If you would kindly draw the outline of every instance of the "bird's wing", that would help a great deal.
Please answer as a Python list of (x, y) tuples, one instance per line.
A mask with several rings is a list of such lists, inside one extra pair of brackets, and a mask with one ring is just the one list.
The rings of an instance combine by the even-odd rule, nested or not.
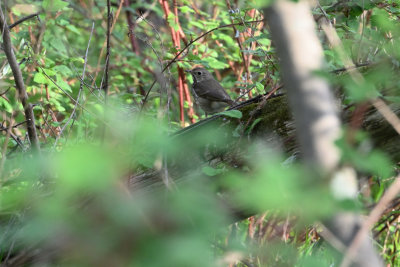
[(229, 95), (228, 95), (224, 89), (218, 82), (215, 81), (208, 87), (213, 89), (203, 90), (196, 90), (197, 85), (193, 87), (193, 88), (196, 93), (198, 97), (200, 97), (213, 101), (217, 101), (230, 103), (233, 102)]

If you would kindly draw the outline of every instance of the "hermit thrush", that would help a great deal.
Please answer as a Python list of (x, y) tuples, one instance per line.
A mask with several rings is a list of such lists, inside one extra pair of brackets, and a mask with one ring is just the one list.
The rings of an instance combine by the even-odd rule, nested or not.
[(187, 70), (193, 77), (193, 88), (192, 92), (194, 96), (195, 101), (204, 111), (207, 115), (216, 113), (222, 111), (226, 106), (231, 105), (235, 103), (226, 92), (222, 86), (213, 78), (212, 74), (205, 69), (197, 67), (191, 70)]

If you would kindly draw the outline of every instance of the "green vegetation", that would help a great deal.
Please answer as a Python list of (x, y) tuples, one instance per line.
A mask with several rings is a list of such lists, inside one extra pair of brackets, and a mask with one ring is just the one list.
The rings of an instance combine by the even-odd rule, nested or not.
[[(192, 131), (174, 135), (180, 129), (206, 117), (194, 104), (189, 90), (193, 79), (182, 71), (198, 64), (209, 69), (233, 99), (244, 101), (277, 89), (282, 94), (279, 62), (258, 1), (138, 1), (111, 1), (112, 19), (108, 70), (106, 66), (107, 44), (107, 1), (16, 0), (0, 2), (8, 26), (33, 13), (40, 14), (18, 24), (10, 30), (13, 47), (33, 109), (41, 151), (31, 149), (26, 128), (27, 122), (12, 72), (5, 53), (0, 53), (0, 112), (2, 117), (0, 144), (0, 261), (11, 266), (285, 266), (339, 266), (342, 257), (335, 246), (323, 237), (324, 221), (341, 211), (353, 211), (368, 215), (396, 178), (400, 160), (398, 135), (371, 104), (378, 96), (399, 116), (400, 92), (400, 1), (320, 1), (320, 6), (312, 9), (319, 37), (324, 49), (327, 69), (320, 73), (329, 80), (340, 102), (344, 122), (343, 136), (337, 143), (342, 155), (342, 166), (353, 166), (358, 173), (360, 189), (357, 200), (338, 200), (331, 194), (329, 181), (316, 178), (298, 159), (286, 99), (271, 98), (268, 106), (258, 114), (250, 113), (259, 106), (254, 103), (240, 110), (223, 111), (223, 118), (211, 125), (194, 127)], [(388, 266), (400, 266), (400, 196), (394, 199), (373, 228), (374, 244)], [(343, 45), (343, 51), (332, 48), (320, 26), (327, 18), (332, 22)], [(354, 71), (345, 69), (342, 52), (351, 59), (362, 78), (358, 84), (352, 78)], [(376, 117), (379, 122), (369, 123)]]

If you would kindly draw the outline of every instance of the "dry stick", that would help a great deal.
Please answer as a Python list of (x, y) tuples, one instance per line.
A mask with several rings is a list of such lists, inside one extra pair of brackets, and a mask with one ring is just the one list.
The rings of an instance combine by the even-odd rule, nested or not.
[(2, 93), (0, 93), (0, 97), (1, 97), (7, 93), (11, 88), (10, 86), (8, 89), (5, 89), (7, 90)]
[[(180, 117), (181, 125), (184, 126), (185, 119), (184, 114), (184, 104), (185, 98), (189, 105), (188, 117), (192, 122), (194, 121), (193, 116), (194, 113), (190, 96), (188, 88), (185, 82), (185, 75), (184, 71), (182, 67), (178, 66), (178, 83), (179, 103)], [(175, 30), (170, 24), (169, 26), (174, 46), (178, 51), (181, 47), (181, 39), (187, 45), (187, 39), (182, 30), (179, 23), (178, 16), (178, 12), (176, 0), (173, 1), (174, 8), (175, 22), (178, 26), (178, 30)], [(159, 0), (160, 4), (162, 5), (166, 19), (171, 12), (168, 2), (164, 0)]]
[[(219, 26), (208, 31), (202, 34), (198, 37), (192, 40), (178, 53), (176, 55), (171, 61), (169, 61), (167, 65), (162, 69), (161, 73), (162, 73), (177, 60), (180, 55), (186, 50), (194, 43), (198, 40), (202, 38), (212, 32), (219, 29), (230, 27), (233, 25), (243, 25), (242, 21), (238, 23), (236, 23), (224, 25)], [(141, 110), (142, 110), (147, 101), (148, 96), (150, 92), (154, 86), (157, 81), (155, 79), (147, 92), (145, 97), (143, 100)], [(264, 19), (262, 20), (258, 20), (245, 22), (248, 23), (255, 23), (263, 21), (265, 21)]]
[[(250, 68), (252, 59), (253, 58), (253, 54), (249, 53), (247, 56), (246, 69), (246, 82), (248, 83), (252, 83), (251, 76)], [(258, 43), (258, 42), (251, 41), (250, 48), (251, 50), (255, 50)], [(254, 39), (254, 35), (252, 31), (252, 28), (250, 27), (251, 28), (247, 28), (247, 33), (249, 37), (253, 37)], [(256, 10), (255, 9), (251, 9), (253, 10), (249, 11), (249, 15), (253, 17), (252, 18), (253, 20), (256, 14)], [(249, 91), (249, 97), (251, 98), (253, 96), (251, 91)], [(243, 22), (243, 18), (241, 17), (242, 22)], [(264, 24), (261, 24), (261, 28), (263, 25)], [(258, 27), (256, 24), (256, 28)]]
[[(22, 150), (25, 150), (25, 148), (23, 144), (21, 142), (18, 136), (14, 135), (11, 131), (10, 136), (13, 140), (14, 139), (15, 142), (20, 146)], [(6, 128), (1, 125), (0, 126), (0, 131), (8, 131), (9, 128)], [(15, 128), (15, 126), (12, 127)]]
[(110, 44), (111, 26), (112, 28), (111, 21), (111, 7), (110, 0), (107, 0), (107, 37), (106, 41), (107, 45), (106, 46), (106, 56), (105, 75), (105, 81), (103, 89), (104, 89), (105, 97), (105, 102), (107, 105), (107, 98), (109, 90), (108, 86), (109, 80), (109, 69), (110, 49)]
[(347, 71), (351, 69), (360, 68), (368, 66), (375, 64), (370, 62), (366, 62), (364, 63), (360, 63), (353, 65), (355, 66), (350, 66), (346, 68), (339, 68), (331, 71), (331, 73), (335, 73), (336, 74), (342, 72)]
[[(232, 25), (233, 31), (234, 29), (235, 38), (238, 44), (243, 63), (243, 66), (246, 71), (246, 83), (249, 81), (250, 77), (250, 73), (247, 62), (246, 57), (243, 50), (244, 50), (242, 44), (240, 36), (240, 33), (235, 26), (236, 25)], [(229, 10), (232, 10), (229, 0), (226, 0), (226, 3)], [(231, 21), (233, 24), (233, 19), (231, 16)]]
[(40, 152), (40, 148), (39, 141), (37, 136), (35, 124), (35, 120), (32, 105), (28, 101), (28, 97), (22, 75), (21, 69), (20, 69), (13, 50), (11, 41), (10, 34), (5, 17), (0, 6), (0, 27), (3, 33), (3, 44), (4, 52), (6, 56), (12, 70), (18, 92), (18, 95), (24, 109), (25, 116), (27, 123), (27, 128), (29, 139), (31, 143), (34, 150)]
[[(142, 38), (138, 35), (137, 37), (147, 44), (153, 51), (153, 52), (156, 56), (159, 63), (161, 63), (158, 65), (162, 68), (164, 64), (162, 58), (164, 58), (166, 49), (165, 49), (163, 41), (159, 32), (157, 29), (150, 21), (146, 20), (146, 16), (149, 14), (149, 10), (143, 14), (136, 20), (135, 24), (137, 24), (142, 21), (146, 23), (152, 28), (161, 44), (161, 57), (151, 43), (149, 42), (147, 38)], [(170, 119), (170, 114), (169, 114), (171, 98), (171, 90), (170, 85), (167, 85), (163, 80), (162, 72), (155, 74), (149, 67), (145, 67), (145, 70), (151, 74), (156, 78), (156, 80), (162, 81), (161, 87), (166, 88), (167, 100), (165, 106), (165, 110), (167, 111), (168, 119), (169, 121)], [(159, 1), (155, 0), (151, 6), (152, 8)], [(170, 80), (171, 72), (167, 77), (168, 80)], [(146, 94), (145, 90), (143, 90), (143, 96), (147, 95)]]
[[(177, 68), (180, 69), (179, 74), (180, 78), (182, 81), (183, 86), (182, 90), (184, 94), (184, 98), (188, 103), (189, 108), (187, 113), (189, 118), (192, 123), (195, 123), (193, 106), (192, 101), (190, 95), (188, 86), (186, 82), (186, 76), (183, 69), (180, 67)], [(182, 41), (183, 41), (185, 45), (189, 42), (188, 41), (182, 29), (179, 21), (178, 10), (178, 5), (176, 0), (173, 1), (174, 8), (175, 22), (178, 26), (177, 37), (179, 36)], [(180, 42), (178, 44), (178, 49), (181, 49)], [(181, 105), (184, 105), (183, 101)], [(180, 41), (179, 39), (176, 41)]]
[[(182, 127), (184, 124), (184, 103), (183, 82), (183, 78), (181, 75), (182, 72), (179, 70), (181, 69), (178, 65), (178, 75), (179, 73), (178, 80), (178, 86), (179, 102), (180, 120)], [(180, 49), (180, 35), (178, 31), (174, 31), (176, 30), (171, 26), (167, 20), (167, 22), (170, 30), (171, 36), (174, 46), (176, 49)], [(163, 9), (166, 21), (171, 12), (170, 9), (168, 2), (165, 0), (159, 0), (159, 2)]]
[(387, 190), (378, 203), (371, 212), (366, 220), (362, 225), (360, 229), (357, 233), (347, 251), (340, 266), (343, 267), (347, 267), (349, 266), (359, 247), (371, 228), (379, 219), (382, 213), (389, 204), (400, 192), (400, 175), (395, 178), (395, 180), (392, 184)]
[[(124, 0), (124, 5), (126, 9), (126, 17), (128, 24), (129, 33), (133, 33), (134, 34), (128, 34), (132, 49), (132, 50), (138, 57), (140, 54), (140, 48), (136, 37), (134, 33), (135, 32), (136, 23), (133, 22), (131, 10), (129, 10), (130, 4), (129, 0)], [(139, 92), (142, 96), (146, 95), (143, 87), (143, 83), (140, 82), (142, 75), (140, 72), (137, 72), (137, 77), (139, 81)]]
[(72, 100), (72, 102), (76, 104), (85, 111), (89, 114), (93, 116), (97, 119), (98, 119), (103, 123), (110, 127), (112, 127), (106, 123), (103, 118), (101, 118), (96, 114), (95, 114), (88, 110), (81, 104), (76, 101), (72, 96), (58, 85), (44, 70), (39, 64), (38, 66), (42, 71), (42, 72), (45, 76), (47, 78), (60, 90), (67, 96)]
[[(102, 46), (97, 64), (96, 70), (92, 84), (92, 86), (93, 86), (95, 82), (97, 77), (100, 70), (100, 64), (104, 51), (105, 46), (106, 48), (107, 41), (105, 41)], [(110, 35), (112, 33), (115, 25), (118, 18), (124, 2), (126, 0), (121, 0), (121, 1), (118, 8), (115, 16), (112, 22), (112, 26), (110, 31)]]
[(2, 156), (0, 164), (0, 182), (3, 182), (3, 178), (2, 177), (5, 161), (7, 157), (6, 155), (7, 155), (8, 142), (11, 134), (11, 132), (13, 128), (13, 123), (14, 121), (12, 116), (11, 114), (10, 123), (10, 127), (8, 127), (6, 135), (6, 138), (3, 144), (2, 152)]
[[(33, 48), (33, 53), (35, 56), (36, 57), (39, 53), (42, 45), (42, 41), (43, 41), (46, 28), (46, 23), (40, 23), (39, 29), (39, 33), (37, 35), (36, 39), (32, 39), (33, 38), (34, 38), (32, 33), (31, 35), (31, 42), (34, 43)], [(34, 61), (32, 65), (28, 66), (28, 73), (33, 73), (36, 68), (37, 65), (40, 65), (36, 62), (38, 61)], [(25, 82), (26, 84), (30, 84), (34, 76), (33, 75), (29, 75), (26, 80)]]
[[(345, 255), (341, 264), (341, 267), (346, 267), (350, 265), (361, 244), (367, 236), (368, 232), (376, 221), (377, 221), (385, 208), (389, 203), (400, 191), (400, 176), (397, 176), (397, 178), (389, 188), (385, 194), (380, 200), (361, 227), (352, 241)], [(363, 77), (356, 68), (350, 69), (353, 65), (350, 59), (345, 53), (336, 31), (330, 23), (324, 23), (322, 27), (325, 32), (328, 39), (333, 46), (337, 48), (339, 55), (347, 70), (349, 71), (350, 75), (355, 82), (360, 84), (365, 82)], [(379, 99), (372, 100), (372, 103), (375, 107), (393, 127), (400, 135), (400, 121), (397, 117), (383, 101)]]
[(36, 17), (39, 19), (39, 16), (40, 12), (39, 12), (32, 14), (22, 18), (14, 23), (10, 25), (9, 26), (9, 30), (10, 30), (19, 24), (31, 18)]
[[(278, 70), (278, 69), (274, 63), (272, 57), (267, 54), (264, 50), (261, 50), (266, 58), (270, 61), (271, 64), (272, 62), (272, 68), (276, 70), (277, 72)], [(255, 39), (254, 33), (250, 32), (252, 38), (254, 38), (255, 40), (253, 43), (255, 42), (258, 46), (263, 47), (259, 42), (259, 41)], [(244, 21), (242, 17), (241, 16), (241, 20), (244, 26), (246, 26), (246, 23), (248, 23)], [(260, 28), (262, 28), (263, 24), (262, 23)], [(262, 19), (261, 22), (264, 22)]]
[[(53, 121), (54, 122), (58, 123), (58, 121), (55, 117), (53, 112), (52, 111), (50, 107), (48, 109), (48, 113), (50, 113), (50, 115), (46, 113), (46, 115), (43, 111), (42, 109), (41, 113), (43, 118), (44, 124), (44, 125), (48, 127), (48, 128), (52, 133), (55, 139), (56, 138), (57, 138), (60, 131), (60, 127), (59, 126), (55, 127), (56, 129), (52, 129), (55, 128), (51, 126), (48, 121), (48, 118), (51, 117)], [(55, 130), (58, 132), (57, 134), (55, 131)]]
[(381, 114), (392, 126), (400, 136), (400, 120), (392, 110), (388, 107), (384, 101), (378, 98), (379, 99), (376, 99), (371, 101), (373, 105)]
[(321, 236), (337, 250), (340, 252), (344, 253), (346, 250), (346, 245), (333, 233), (322, 223), (320, 222), (318, 222), (320, 228), (321, 226), (322, 230), (319, 234)]
[[(78, 94), (77, 99), (75, 103), (74, 108), (68, 120), (65, 124), (61, 129), (57, 136), (57, 137), (54, 143), (53, 148), (55, 148), (59, 139), (63, 133), (65, 129), (73, 117), (76, 111), (79, 101), (81, 93), (83, 89), (83, 84), (81, 81), (80, 86), (80, 88)], [(91, 40), (93, 34), (94, 26), (94, 22), (92, 22), (92, 26), (91, 33), (89, 38), (87, 47), (84, 59), (84, 63), (81, 79), (82, 82), (85, 78), (85, 75), (87, 62), (87, 58)], [(73, 125), (74, 120), (74, 118), (72, 123)]]

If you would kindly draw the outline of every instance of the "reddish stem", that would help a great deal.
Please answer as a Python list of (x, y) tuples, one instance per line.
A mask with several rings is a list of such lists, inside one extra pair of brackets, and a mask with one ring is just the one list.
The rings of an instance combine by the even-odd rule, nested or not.
[[(195, 118), (193, 118), (194, 112), (192, 107), (192, 103), (189, 92), (187, 84), (185, 82), (185, 74), (183, 69), (178, 66), (178, 87), (179, 99), (180, 115), (181, 125), (184, 126), (184, 101), (186, 100), (189, 105), (188, 116), (193, 123)], [(172, 40), (175, 48), (176, 48), (178, 52), (181, 48), (181, 39), (186, 44), (188, 43), (179, 23), (178, 16), (178, 12), (176, 0), (173, 1), (174, 8), (175, 22), (178, 26), (178, 32), (170, 25), (169, 26), (170, 31)], [(171, 12), (168, 2), (165, 0), (159, 0), (160, 4), (161, 4), (166, 18), (168, 18), (168, 16)], [(169, 25), (168, 21), (167, 22)]]
[[(183, 90), (184, 92), (183, 85), (183, 80), (181, 76), (179, 74), (178, 81), (178, 86), (179, 98), (180, 116), (181, 126), (184, 127), (184, 104), (183, 106), (184, 101)], [(178, 71), (182, 68), (178, 67)]]

